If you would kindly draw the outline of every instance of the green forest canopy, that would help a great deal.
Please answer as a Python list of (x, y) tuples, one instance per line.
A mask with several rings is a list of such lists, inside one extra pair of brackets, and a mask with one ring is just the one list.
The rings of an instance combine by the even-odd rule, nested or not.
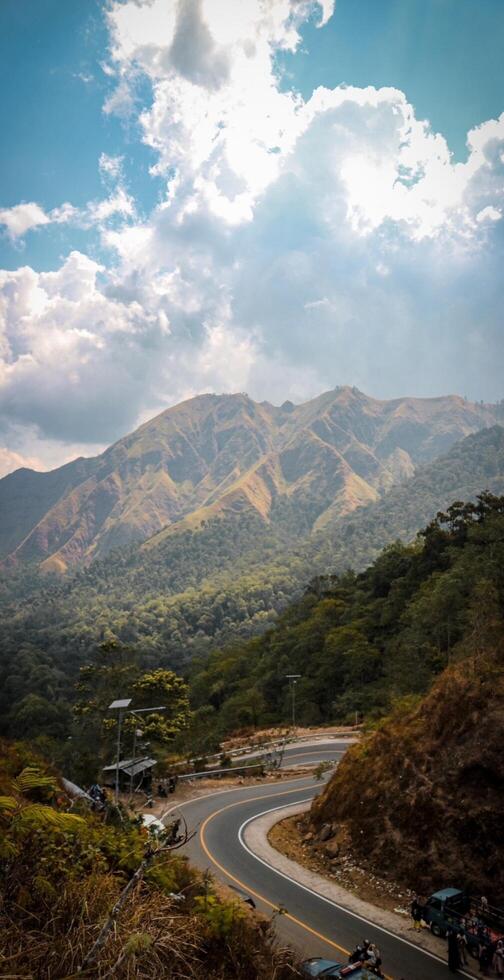
[[(187, 671), (193, 715), (187, 732), (189, 717), (183, 700), (179, 702), (184, 721), (168, 734), (171, 739), (185, 730), (184, 740), (192, 738), (194, 751), (205, 751), (223, 735), (233, 729), (286, 721), (289, 717), (287, 673), (301, 673), (297, 694), (299, 721), (307, 724), (353, 720), (356, 711), (371, 720), (387, 712), (395, 701), (406, 695), (422, 695), (435, 677), (451, 660), (464, 656), (464, 644), (474, 625), (474, 605), (481, 611), (487, 602), (504, 608), (504, 499), (485, 492), (473, 503), (456, 502), (430, 522), (413, 545), (397, 543), (388, 546), (364, 572), (315, 577), (302, 597), (285, 611), (275, 625), (258, 638), (231, 643), (204, 656), (195, 657)], [(112, 674), (113, 686), (102, 692), (103, 670), (123, 670), (122, 659), (133, 690), (144, 676), (153, 694), (158, 678), (177, 692), (179, 683), (171, 673), (160, 668), (145, 651), (124, 647), (114, 640), (102, 646), (81, 670), (79, 686), (67, 683), (58, 697), (50, 699), (51, 671), (41, 663), (31, 673), (40, 686), (16, 703), (14, 695), (18, 676), (14, 670), (6, 696), (13, 706), (6, 716), (10, 733), (24, 738), (48, 737), (60, 742), (83, 737), (82, 699), (94, 706), (96, 730), (109, 696), (129, 693), (117, 688), (120, 674)], [(30, 656), (29, 647), (21, 653), (21, 666)]]
[[(454, 499), (470, 500), (484, 487), (498, 494), (504, 492), (504, 428), (495, 426), (464, 439), (441, 458), (417, 471), (413, 478), (387, 492), (381, 501), (355, 511), (318, 535), (306, 539), (286, 504), (275, 534), (256, 515), (236, 515), (226, 521), (213, 520), (199, 531), (168, 537), (160, 548), (125, 550), (65, 578), (45, 578), (31, 568), (4, 574), (0, 581), (0, 722), (3, 732), (26, 738), (42, 731), (50, 738), (66, 738), (72, 726), (72, 707), (80, 667), (96, 660), (102, 644), (112, 642), (134, 650), (144, 670), (166, 668), (187, 674), (194, 659), (200, 666), (214, 649), (227, 650), (233, 662), (250, 637), (267, 632), (295, 599), (300, 599), (307, 582), (318, 573), (343, 575), (349, 567), (359, 573), (379, 554), (381, 548), (399, 538), (407, 542), (414, 539), (417, 530)], [(342, 700), (344, 691), (336, 677), (332, 690), (321, 703), (305, 689), (305, 718), (340, 714), (375, 706)], [(271, 696), (261, 683), (248, 716), (252, 720), (285, 713), (284, 695)]]
[(208, 658), (193, 662), (190, 678), (193, 706), (202, 713), (208, 726), (216, 725), (222, 733), (244, 726), (269, 724), (289, 717), (287, 673), (301, 673), (297, 688), (298, 719), (307, 725), (331, 720), (352, 721), (356, 711), (366, 718), (378, 717), (389, 710), (394, 701), (408, 695), (423, 695), (433, 679), (453, 659), (464, 657), (465, 644), (475, 625), (475, 614), (484, 616), (485, 606), (495, 604), (504, 610), (504, 498), (485, 493), (474, 504), (457, 502), (430, 523), (412, 546), (396, 543), (386, 548), (367, 570), (358, 575), (354, 573), (315, 578), (302, 598), (291, 606), (275, 627), (257, 639), (212, 652)]

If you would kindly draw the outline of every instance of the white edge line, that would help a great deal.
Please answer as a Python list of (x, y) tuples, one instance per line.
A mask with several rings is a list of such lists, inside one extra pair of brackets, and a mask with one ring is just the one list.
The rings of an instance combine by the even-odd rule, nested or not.
[[(184, 801), (173, 805), (161, 814), (159, 818), (162, 821), (171, 813), (179, 809), (184, 806), (212, 797), (234, 792), (243, 791), (249, 789), (263, 788), (264, 784), (258, 783), (253, 786), (247, 787), (233, 787), (227, 790), (213, 791), (192, 799)], [(278, 785), (288, 785), (293, 782), (297, 782), (310, 777), (301, 774), (289, 780), (279, 781)], [(342, 752), (337, 752), (338, 757), (346, 753)], [(339, 758), (334, 760), (335, 762), (339, 761)], [(326, 751), (332, 751), (331, 748)]]
[[(245, 820), (241, 825), (238, 832), (238, 838), (241, 845), (249, 855), (273, 872), (299, 888), (339, 910), (404, 944), (418, 952), (427, 956), (446, 966), (446, 961), (436, 954), (419, 946), (362, 916), (340, 905), (331, 899), (301, 883), (269, 864), (250, 849), (243, 839), (243, 832), (248, 825), (266, 814), (298, 805), (302, 803), (311, 802), (312, 797), (296, 801), (286, 806), (285, 804), (270, 808)], [(475, 975), (458, 970), (458, 974), (467, 977), (471, 980), (475, 980)]]
[[(212, 791), (200, 796), (174, 804), (160, 815), (159, 819), (162, 821), (171, 813), (191, 804), (196, 803), (209, 798), (221, 796), (229, 793), (242, 792), (249, 790), (254, 790), (266, 788), (273, 788), (271, 785), (258, 783), (247, 787), (234, 787), (227, 789), (214, 792)], [(307, 776), (302, 775), (289, 780), (279, 781), (274, 788), (300, 782), (310, 778)]]

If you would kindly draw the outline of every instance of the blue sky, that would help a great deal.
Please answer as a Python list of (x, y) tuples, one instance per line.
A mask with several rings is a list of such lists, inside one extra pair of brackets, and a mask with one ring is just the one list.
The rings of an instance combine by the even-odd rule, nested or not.
[[(0, 157), (1, 207), (8, 207), (24, 200), (35, 200), (49, 210), (67, 199), (79, 207), (102, 192), (97, 162), (101, 153), (124, 154), (128, 181), (137, 202), (148, 212), (160, 193), (159, 182), (148, 176), (156, 155), (141, 143), (135, 119), (126, 120), (102, 112), (103, 103), (114, 84), (99, 67), (106, 57), (109, 38), (102, 0), (4, 0), (0, 8), (0, 124), (6, 151)], [(302, 46), (294, 53), (279, 52), (277, 62), (283, 87), (296, 89), (307, 99), (318, 85), (393, 86), (403, 90), (421, 118), (429, 119), (434, 129), (443, 132), (456, 159), (465, 159), (467, 130), (499, 114), (504, 104), (504, 2), (496, 0), (338, 0), (334, 15), (322, 31), (311, 20), (301, 28)], [(33, 234), (25, 244), (22, 258), (38, 269), (51, 269), (67, 248), (86, 246), (99, 254), (99, 239), (93, 234), (59, 227), (43, 238)], [(15, 269), (20, 263), (20, 251), (4, 237), (0, 242), (0, 265)], [(149, 101), (150, 85), (138, 90), (139, 106)]]
[[(4, 147), (9, 149), (0, 155), (1, 207), (8, 207), (27, 200), (38, 201), (47, 211), (67, 199), (80, 208), (102, 193), (98, 162), (101, 152), (125, 154), (129, 182), (137, 199), (147, 210), (154, 204), (159, 192), (158, 182), (149, 177), (148, 171), (155, 155), (141, 143), (134, 118), (128, 122), (101, 111), (112, 84), (99, 65), (106, 57), (108, 42), (103, 3), (93, 0), (6, 0), (0, 6), (0, 75), (2, 90), (0, 102), (0, 122)], [(96, 254), (100, 244), (95, 234), (59, 226), (43, 238), (32, 234), (24, 244), (22, 255), (4, 236), (0, 242), (0, 264), (5, 268), (15, 268), (24, 260), (40, 270), (53, 268), (61, 255), (73, 247), (88, 247)], [(140, 85), (139, 97), (148, 98), (150, 86), (143, 93)]]
[(92, 453), (166, 405), (203, 390), (242, 390), (276, 401), (305, 399), (334, 384), (354, 383), (376, 397), (456, 391), (473, 399), (503, 397), (502, 290), (501, 281), (504, 148), (504, 4), (499, 0), (294, 0), (88, 0), (4, 0), (0, 8), (1, 119), (3, 151), (0, 157), (0, 256), (4, 362), (0, 378), (0, 465), (53, 465), (79, 452)]
[(452, 151), (459, 160), (466, 157), (466, 134), (471, 127), (502, 112), (504, 89), (504, 60), (502, 56), (504, 33), (504, 4), (499, 0), (356, 0), (338, 0), (333, 18), (322, 32), (310, 25), (302, 32), (306, 49), (306, 55), (288, 57), (286, 67), (293, 75), (293, 84), (299, 85), (305, 97), (318, 85), (392, 85), (404, 91), (420, 118), (428, 118), (434, 129), (444, 134)]

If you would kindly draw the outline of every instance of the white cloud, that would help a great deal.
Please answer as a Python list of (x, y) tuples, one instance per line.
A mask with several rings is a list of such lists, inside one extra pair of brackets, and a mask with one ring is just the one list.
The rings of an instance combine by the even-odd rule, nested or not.
[[(124, 182), (122, 157), (102, 154), (98, 164), (108, 195), (65, 219), (99, 227), (103, 244), (115, 253), (110, 269), (75, 250), (55, 272), (37, 273), (29, 267), (0, 274), (0, 410), (9, 432), (30, 432), (29, 440), (8, 444), (22, 455), (36, 454), (39, 438), (44, 459), (54, 460), (55, 446), (102, 446), (166, 405), (203, 390), (247, 390), (255, 397), (279, 401), (306, 398), (333, 384), (350, 382), (377, 395), (397, 394), (398, 378), (404, 392), (432, 394), (452, 389), (479, 398), (482, 377), (487, 390), (500, 397), (504, 369), (500, 319), (504, 140), (504, 115), (470, 131), (466, 163), (454, 163), (444, 137), (416, 116), (404, 93), (394, 88), (319, 87), (308, 100), (281, 90), (273, 65), (278, 50), (297, 51), (303, 18), (321, 26), (331, 15), (335, 4), (282, 0), (127, 0), (107, 7), (112, 49), (105, 73), (117, 81), (105, 111), (135, 112), (138, 77), (151, 82), (152, 100), (138, 117), (144, 141), (158, 153), (153, 173), (165, 179), (165, 197), (142, 222)], [(33, 212), (7, 215), (16, 234), (63, 217), (30, 204)]]
[(72, 76), (76, 78), (82, 82), (86, 85), (90, 84), (94, 81), (94, 77), (91, 73), (83, 72), (78, 72)]
[(41, 460), (36, 457), (26, 457), (19, 453), (0, 446), (0, 478), (22, 467), (38, 470), (43, 470), (46, 468)]
[(319, 5), (321, 9), (321, 15), (318, 24), (319, 27), (323, 27), (330, 19), (334, 13), (335, 5), (335, 0), (320, 0)]
[(37, 427), (42, 439), (89, 443), (107, 443), (132, 426), (140, 414), (193, 394), (199, 384), (215, 389), (227, 387), (231, 378), (243, 388), (254, 348), (251, 337), (232, 330), (226, 296), (218, 287), (211, 291), (184, 279), (184, 269), (170, 275), (150, 271), (143, 276), (109, 275), (106, 287), (102, 284), (103, 267), (79, 252), (73, 252), (57, 272), (36, 273), (28, 267), (0, 274), (0, 317), (3, 359), (0, 365), (0, 413), (5, 426)]
[[(177, 169), (189, 212), (202, 205), (230, 224), (250, 219), (256, 198), (278, 176), (282, 156), (293, 146), (299, 128), (297, 117), (302, 101), (291, 93), (280, 93), (273, 67), (273, 56), (279, 48), (294, 50), (299, 43), (298, 24), (313, 10), (321, 10), (319, 4), (277, 0), (267, 3), (256, 0), (202, 0), (176, 5), (157, 0), (147, 3), (114, 3), (108, 13), (113, 40), (111, 53), (119, 74), (121, 90), (120, 105), (125, 97), (125, 81), (131, 72), (133, 81), (141, 70), (153, 84), (153, 103), (140, 117), (145, 142), (159, 153), (156, 174), (169, 176)], [(324, 4), (323, 15), (328, 16), (332, 4)]]
[(119, 186), (113, 194), (109, 197), (100, 201), (92, 202), (88, 205), (87, 212), (87, 216), (89, 221), (100, 224), (106, 221), (114, 215), (119, 215), (123, 217), (133, 217), (135, 213), (135, 206), (133, 198), (128, 194), (124, 188)]
[(0, 210), (0, 224), (5, 226), (10, 237), (14, 240), (25, 235), (29, 230), (53, 223), (65, 223), (71, 221), (75, 216), (77, 212), (71, 205), (67, 203), (47, 213), (35, 202), (20, 203), (12, 207)]
[(501, 211), (491, 205), (487, 205), (478, 212), (476, 216), (476, 221), (479, 223), (487, 221), (495, 222), (501, 219), (502, 215)]
[(50, 219), (40, 206), (33, 202), (19, 204), (10, 208), (0, 210), (0, 224), (5, 225), (9, 234), (12, 238), (20, 237), (25, 234), (30, 229), (49, 223)]
[(389, 88), (319, 88), (306, 103), (292, 92), (281, 92), (274, 69), (273, 55), (280, 49), (295, 51), (300, 41), (299, 26), (311, 16), (323, 26), (333, 14), (333, 0), (317, 4), (292, 0), (191, 0), (175, 5), (162, 0), (133, 0), (112, 3), (108, 16), (112, 40), (111, 55), (123, 94), (142, 72), (153, 85), (152, 105), (139, 115), (145, 142), (159, 154), (153, 172), (172, 180), (174, 169), (178, 175), (178, 220), (202, 209), (232, 226), (252, 220), (257, 201), (289, 165), (299, 139), (310, 130), (315, 131), (324, 151), (332, 154), (334, 176), (345, 199), (345, 216), (355, 234), (366, 235), (388, 221), (403, 223), (413, 240), (437, 235), (453, 224), (464, 236), (470, 234), (475, 218), (474, 204), (469, 199), (480, 193), (487, 161), (484, 150), (492, 139), (502, 140), (504, 119), (487, 123), (468, 134), (469, 158), (466, 164), (454, 164), (445, 139), (419, 119), (401, 91)]
[(124, 157), (120, 155), (109, 155), (102, 152), (99, 158), (98, 167), (103, 184), (107, 187), (110, 193), (108, 197), (100, 200), (88, 202), (87, 206), (82, 215), (82, 224), (87, 225), (98, 225), (104, 234), (108, 220), (118, 217), (124, 219), (134, 218), (136, 213), (135, 202), (133, 198), (128, 192), (125, 185), (123, 170)]
[(53, 224), (63, 224), (70, 223), (85, 228), (95, 224), (103, 228), (110, 219), (117, 216), (127, 220), (135, 216), (135, 202), (124, 186), (122, 169), (123, 163), (123, 156), (112, 156), (102, 153), (98, 165), (103, 182), (107, 185), (110, 191), (109, 196), (100, 200), (91, 201), (83, 208), (77, 209), (68, 202), (47, 212), (36, 202), (22, 203), (0, 211), (0, 225), (4, 225), (10, 238), (14, 241), (23, 237), (28, 231)]
[(416, 119), (414, 109), (399, 90), (388, 88), (370, 88), (340, 87), (332, 90), (318, 88), (303, 110), (307, 122), (301, 138), (309, 142), (312, 152), (323, 155), (344, 198), (346, 218), (355, 234), (367, 235), (389, 221), (399, 224), (415, 240), (445, 234), (469, 234), (475, 218), (475, 211), (488, 196), (495, 202), (503, 198), (502, 178), (488, 156), (493, 143), (504, 145), (504, 115), (468, 133), (469, 156), (466, 163), (453, 163), (447, 143), (442, 135), (431, 131), (428, 123)]
[(106, 180), (111, 178), (117, 180), (122, 177), (122, 170), (124, 157), (120, 155), (113, 156), (102, 152), (99, 159), (99, 169), (101, 174)]
[(325, 308), (330, 308), (330, 302), (326, 296), (316, 300), (304, 302), (304, 309), (307, 310)]

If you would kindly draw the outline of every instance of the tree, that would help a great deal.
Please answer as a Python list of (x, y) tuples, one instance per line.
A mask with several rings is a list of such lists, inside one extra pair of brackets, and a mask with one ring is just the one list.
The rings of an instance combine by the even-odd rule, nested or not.
[(160, 668), (151, 672), (141, 674), (132, 687), (133, 698), (132, 709), (153, 706), (163, 705), (165, 709), (162, 713), (144, 714), (142, 723), (143, 734), (163, 743), (169, 742), (189, 725), (191, 718), (189, 703), (189, 690), (187, 684), (178, 676), (173, 671)]
[[(81, 668), (78, 686), (79, 699), (75, 707), (76, 721), (73, 736), (74, 751), (86, 756), (91, 746), (96, 759), (96, 766), (108, 759), (113, 750), (117, 729), (117, 717), (108, 713), (109, 703), (119, 698), (131, 698), (131, 709), (155, 706), (164, 706), (166, 710), (161, 713), (142, 714), (141, 728), (143, 736), (162, 744), (169, 742), (188, 725), (190, 718), (188, 688), (185, 682), (172, 671), (159, 668), (152, 671), (142, 671), (139, 651), (134, 648), (125, 646), (114, 640), (102, 644), (94, 661)], [(134, 730), (139, 724), (139, 719), (130, 714), (125, 717), (123, 729), (126, 743), (131, 743)]]
[(12, 734), (16, 737), (26, 739), (32, 739), (40, 734), (55, 738), (63, 738), (68, 730), (71, 717), (70, 706), (64, 702), (50, 702), (37, 694), (27, 694), (21, 701), (17, 703), (11, 712), (9, 718)]

